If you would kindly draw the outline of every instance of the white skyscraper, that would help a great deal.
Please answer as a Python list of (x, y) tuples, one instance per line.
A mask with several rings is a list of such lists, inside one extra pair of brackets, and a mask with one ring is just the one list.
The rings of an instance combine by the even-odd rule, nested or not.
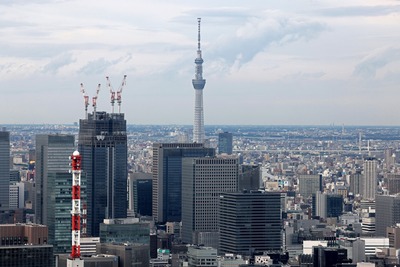
[(369, 157), (365, 159), (364, 164), (364, 179), (362, 189), (362, 195), (364, 199), (371, 199), (371, 200), (375, 199), (376, 188), (377, 180), (377, 162), (375, 158)]
[(199, 143), (203, 143), (205, 138), (204, 123), (203, 100), (203, 91), (206, 81), (202, 76), (203, 70), (202, 64), (203, 62), (201, 50), (200, 45), (200, 26), (201, 18), (198, 18), (198, 44), (197, 57), (195, 60), (195, 79), (192, 79), (192, 83), (195, 90), (195, 112), (194, 119), (193, 138), (193, 142)]

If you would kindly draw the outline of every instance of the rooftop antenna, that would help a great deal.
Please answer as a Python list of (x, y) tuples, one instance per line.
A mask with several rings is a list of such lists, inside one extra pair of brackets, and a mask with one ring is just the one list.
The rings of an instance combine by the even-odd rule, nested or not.
[(80, 90), (83, 95), (85, 108), (85, 119), (88, 119), (88, 111), (87, 113), (89, 102), (89, 98), (86, 93), (82, 82), (81, 84), (81, 90)]

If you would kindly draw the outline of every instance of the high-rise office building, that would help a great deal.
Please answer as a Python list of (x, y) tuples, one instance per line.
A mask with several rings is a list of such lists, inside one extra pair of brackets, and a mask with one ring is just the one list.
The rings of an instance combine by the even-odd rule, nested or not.
[(140, 173), (136, 172), (129, 174), (128, 184), (129, 198), (129, 209), (133, 211), (136, 214), (144, 216), (152, 216), (152, 173)]
[(203, 70), (202, 63), (203, 63), (201, 47), (200, 46), (200, 23), (202, 19), (198, 18), (198, 42), (197, 57), (195, 60), (196, 67), (195, 68), (195, 77), (192, 81), (193, 86), (195, 90), (195, 110), (194, 119), (193, 138), (193, 142), (198, 143), (203, 143), (205, 139), (204, 122), (203, 99), (203, 91), (206, 81), (203, 77)]
[(396, 195), (377, 195), (375, 201), (376, 206), (375, 210), (376, 228), (375, 232), (376, 236), (381, 237), (386, 237), (386, 228), (394, 226), (398, 223), (400, 223), (400, 196)]
[(9, 193), (10, 173), (10, 133), (6, 131), (0, 131), (0, 213), (9, 210)]
[(364, 179), (362, 189), (362, 197), (365, 199), (371, 199), (371, 200), (375, 199), (377, 180), (377, 161), (374, 157), (369, 157), (365, 159), (363, 166)]
[(312, 196), (312, 194), (318, 191), (322, 192), (322, 175), (318, 174), (311, 174), (309, 175), (299, 175), (299, 194), (304, 198), (308, 198)]
[(49, 243), (54, 245), (54, 253), (67, 253), (71, 248), (71, 232), (70, 228), (71, 220), (71, 197), (72, 176), (69, 172), (70, 168), (69, 164), (70, 162), (69, 158), (72, 154), (75, 148), (75, 139), (73, 135), (48, 135), (42, 134), (36, 136), (36, 192), (35, 211), (36, 223), (47, 225), (48, 229)]
[(202, 143), (153, 143), (153, 164), (152, 168), (153, 180), (153, 200), (152, 202), (153, 208), (152, 212), (154, 220), (159, 222), (176, 221), (181, 221), (182, 175), (182, 159), (186, 157), (211, 157), (215, 156), (215, 149), (211, 148), (206, 148)]
[(218, 247), (218, 210), (220, 194), (226, 192), (233, 192), (237, 191), (238, 185), (238, 176), (239, 162), (238, 158), (226, 158), (205, 157), (201, 158), (184, 158), (182, 161), (182, 241), (191, 244), (203, 244), (207, 246)]
[(93, 112), (92, 114), (88, 114), (87, 119), (80, 119), (78, 150), (82, 157), (82, 169), (86, 176), (87, 196), (86, 200), (87, 208), (87, 231), (90, 236), (99, 236), (99, 226), (104, 219), (115, 218), (127, 218), (127, 145), (126, 122), (122, 113)]
[(384, 180), (390, 195), (392, 195), (400, 193), (400, 174), (390, 173), (386, 173), (385, 176)]
[(355, 195), (361, 194), (362, 192), (363, 176), (361, 172), (361, 170), (356, 170), (354, 173), (350, 174), (350, 192), (351, 192)]
[(260, 188), (261, 182), (261, 166), (259, 165), (242, 164), (239, 168), (238, 191), (245, 190), (257, 190)]
[(218, 153), (220, 154), (225, 153), (230, 155), (233, 151), (233, 137), (232, 133), (227, 132), (223, 132), (218, 134)]
[(343, 196), (339, 194), (328, 194), (317, 191), (317, 192), (313, 194), (312, 205), (312, 212), (313, 216), (318, 216), (325, 219), (327, 218), (336, 217), (336, 218), (343, 214)]
[(390, 170), (395, 164), (395, 158), (396, 158), (395, 154), (395, 150), (392, 148), (388, 148), (384, 150), (385, 166), (387, 170)]
[(281, 193), (273, 192), (248, 191), (246, 192), (224, 193), (220, 195), (219, 214), (219, 229), (220, 233), (219, 250), (220, 253), (230, 253), (244, 255), (249, 255), (251, 248), (257, 252), (261, 252), (269, 250), (280, 250), (282, 246), (282, 220), (281, 197)]

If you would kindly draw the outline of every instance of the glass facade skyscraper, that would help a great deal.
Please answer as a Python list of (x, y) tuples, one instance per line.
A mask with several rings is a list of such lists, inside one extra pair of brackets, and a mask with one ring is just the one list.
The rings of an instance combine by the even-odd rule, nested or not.
[(233, 137), (232, 133), (227, 132), (223, 132), (218, 134), (218, 153), (220, 154), (225, 153), (230, 155), (233, 151)]
[(36, 193), (35, 210), (36, 222), (48, 226), (48, 242), (54, 246), (54, 253), (66, 253), (70, 251), (71, 247), (71, 198), (72, 176), (69, 172), (70, 168), (69, 163), (69, 157), (73, 152), (75, 148), (75, 139), (73, 135), (36, 135)]
[(153, 202), (152, 200), (153, 209), (152, 213), (155, 221), (162, 222), (177, 222), (181, 221), (182, 203), (182, 159), (186, 157), (196, 157), (215, 156), (215, 149), (211, 148), (206, 148), (202, 143), (153, 143), (153, 186)]
[(96, 112), (88, 115), (87, 119), (80, 119), (78, 149), (82, 157), (82, 171), (86, 174), (87, 194), (87, 199), (83, 201), (87, 203), (87, 231), (90, 236), (99, 236), (99, 226), (103, 219), (116, 218), (127, 218), (127, 145), (126, 122), (124, 118), (124, 114), (116, 113)]
[(8, 211), (9, 207), (9, 197), (10, 165), (10, 136), (9, 132), (5, 131), (0, 131), (0, 212)]

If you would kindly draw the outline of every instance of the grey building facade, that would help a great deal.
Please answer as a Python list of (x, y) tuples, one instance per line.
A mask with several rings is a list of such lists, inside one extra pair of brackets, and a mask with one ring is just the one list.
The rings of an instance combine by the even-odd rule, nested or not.
[(123, 114), (100, 112), (96, 112), (88, 115), (87, 119), (80, 119), (78, 149), (82, 157), (82, 169), (86, 176), (87, 196), (86, 200), (87, 208), (87, 231), (90, 236), (99, 236), (99, 226), (103, 219), (114, 218), (127, 218), (127, 145), (126, 122)]
[(0, 131), (0, 213), (9, 210), (9, 193), (10, 173), (10, 133), (6, 131)]
[(277, 192), (266, 192), (254, 191), (248, 192), (223, 193), (220, 198), (219, 211), (219, 229), (220, 233), (219, 242), (219, 253), (230, 253), (244, 255), (249, 255), (250, 247), (257, 252), (261, 252), (269, 250), (280, 250), (282, 246), (282, 220), (281, 197), (281, 193)]
[(308, 198), (312, 196), (312, 194), (318, 191), (322, 192), (322, 175), (318, 174), (308, 174), (306, 175), (299, 175), (299, 194), (304, 198)]
[(239, 162), (238, 158), (215, 158), (206, 157), (202, 158), (184, 158), (182, 162), (182, 241), (191, 244), (202, 244), (216, 248), (218, 245), (218, 217), (219, 197), (221, 193), (228, 192), (236, 192), (238, 187), (238, 176)]
[(387, 227), (391, 227), (396, 225), (396, 223), (400, 223), (400, 196), (396, 195), (376, 195), (375, 204), (375, 231), (375, 235), (381, 237), (385, 237), (386, 233)]
[(43, 224), (48, 226), (48, 242), (54, 246), (54, 253), (66, 253), (70, 251), (71, 247), (71, 198), (72, 176), (69, 172), (70, 168), (69, 164), (70, 162), (69, 158), (75, 150), (75, 140), (73, 135), (61, 135), (57, 134), (51, 135), (36, 135), (36, 190), (35, 213), (36, 223)]
[(152, 213), (154, 220), (158, 222), (177, 221), (177, 222), (181, 221), (182, 205), (181, 207), (182, 197), (182, 159), (188, 157), (203, 157), (207, 156), (211, 157), (215, 156), (215, 149), (211, 148), (206, 148), (202, 143), (154, 143), (153, 146), (152, 187), (153, 194), (152, 195)]

